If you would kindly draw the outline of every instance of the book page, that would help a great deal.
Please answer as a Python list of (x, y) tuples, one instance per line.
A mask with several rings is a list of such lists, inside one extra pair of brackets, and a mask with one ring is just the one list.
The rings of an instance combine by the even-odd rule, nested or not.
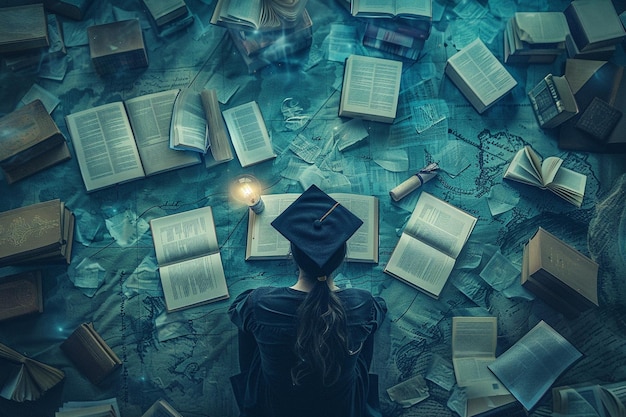
[(159, 269), (164, 295), (168, 311), (173, 311), (199, 304), (228, 298), (228, 290), (226, 282), (220, 252), (160, 267)]
[(74, 147), (80, 169), (87, 191), (91, 191), (118, 183), (144, 177), (145, 175), (140, 159), (129, 120), (123, 102), (115, 102), (75, 113), (66, 116), (67, 125)]
[(494, 102), (518, 84), (507, 70), (478, 37), (477, 39), (449, 58), (448, 62), (456, 71), (469, 87), (484, 104), (488, 105)]
[(174, 103), (173, 107), (170, 131), (170, 147), (179, 150), (190, 150), (205, 154), (209, 146), (209, 141), (207, 121), (200, 94), (187, 88), (180, 91)]
[(125, 104), (146, 175), (150, 175), (198, 163), (200, 162), (200, 156), (194, 153), (177, 151), (169, 148), (170, 136), (170, 125), (174, 103), (179, 90), (171, 90), (147, 95), (126, 100)]
[(372, 261), (377, 263), (378, 259), (378, 200), (371, 196), (364, 196), (355, 194), (337, 193), (331, 193), (330, 196), (362, 220), (363, 224), (357, 230), (347, 242), (347, 249), (346, 258), (352, 260)]
[(236, 153), (243, 168), (276, 157), (266, 126), (259, 107), (255, 101), (254, 101), (229, 109), (222, 111)]
[(422, 192), (411, 216), (405, 228), (405, 232), (420, 240), (453, 258), (457, 258), (475, 225), (477, 218), (426, 192)]
[(357, 55), (351, 55), (346, 61), (345, 75), (340, 106), (340, 115), (347, 111), (347, 116), (360, 114), (378, 116), (386, 118), (395, 118), (397, 109), (398, 96), (401, 77), (402, 63), (398, 61)]
[(200, 256), (209, 253), (215, 253), (219, 251), (219, 247), (211, 207), (208, 206), (154, 219), (150, 221), (157, 261), (160, 266)]
[[(543, 184), (540, 174), (533, 162), (528, 153), (527, 148), (523, 148), (518, 151), (505, 171), (504, 178), (510, 179), (542, 188)], [(541, 162), (539, 158), (539, 165), (536, 166), (541, 166)]]
[(408, 283), (434, 297), (438, 297), (446, 282), (452, 270), (455, 263), (455, 259), (417, 239), (403, 232), (385, 268), (386, 272)]
[(262, 8), (261, 4), (262, 0), (225, 0), (221, 10), (221, 17), (227, 20), (248, 22), (252, 24), (253, 27), (258, 28), (260, 24), (260, 16)]
[(262, 199), (266, 207), (261, 214), (256, 214), (251, 210), (249, 210), (249, 218), (247, 242), (246, 255), (246, 260), (253, 259), (262, 259), (285, 258), (289, 255), (290, 247), (289, 241), (280, 234), (271, 224), (273, 220), (298, 198), (299, 194), (294, 193), (290, 194), (263, 195)]
[(211, 153), (216, 162), (221, 162), (228, 161), (233, 159), (230, 140), (226, 126), (219, 107), (219, 102), (217, 96), (217, 91), (214, 89), (208, 89), (204, 88), (200, 94), (201, 100), (207, 123)]
[(540, 321), (537, 325), (494, 361), (489, 368), (527, 410), (531, 410), (561, 374), (582, 356), (577, 349), (544, 321)]
[(556, 173), (552, 182), (548, 188), (555, 189), (555, 193), (559, 189), (569, 192), (569, 193), (581, 196), (581, 202), (585, 192), (587, 176), (582, 174), (561, 166)]

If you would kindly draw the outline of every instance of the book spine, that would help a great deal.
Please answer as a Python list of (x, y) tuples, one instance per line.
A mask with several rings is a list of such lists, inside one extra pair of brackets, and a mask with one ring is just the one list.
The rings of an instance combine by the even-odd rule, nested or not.
[(555, 105), (559, 114), (560, 113), (565, 109), (559, 93), (554, 83), (552, 75), (549, 75), (545, 77), (545, 81), (548, 88), (552, 96)]

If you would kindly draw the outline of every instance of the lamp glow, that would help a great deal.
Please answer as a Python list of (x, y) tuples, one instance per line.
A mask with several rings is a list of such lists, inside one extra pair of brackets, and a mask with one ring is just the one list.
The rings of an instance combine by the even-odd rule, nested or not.
[(231, 186), (230, 192), (232, 197), (236, 200), (246, 205), (257, 214), (261, 213), (264, 209), (264, 203), (261, 197), (261, 186), (258, 180), (253, 176), (245, 174), (236, 177)]

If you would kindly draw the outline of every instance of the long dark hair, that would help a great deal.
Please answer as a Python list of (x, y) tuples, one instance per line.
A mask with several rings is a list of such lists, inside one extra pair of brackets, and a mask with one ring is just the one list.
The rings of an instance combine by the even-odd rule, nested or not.
[(297, 360), (291, 370), (292, 381), (294, 385), (300, 385), (303, 379), (309, 375), (319, 379), (324, 386), (331, 386), (340, 378), (342, 361), (348, 352), (346, 313), (339, 297), (331, 290), (326, 281), (327, 276), (339, 266), (345, 257), (346, 248), (345, 243), (341, 249), (334, 254), (324, 271), (316, 266), (307, 255), (292, 245), (292, 254), (294, 259), (307, 278), (314, 282), (313, 288), (308, 294), (297, 310), (297, 336), (294, 348)]

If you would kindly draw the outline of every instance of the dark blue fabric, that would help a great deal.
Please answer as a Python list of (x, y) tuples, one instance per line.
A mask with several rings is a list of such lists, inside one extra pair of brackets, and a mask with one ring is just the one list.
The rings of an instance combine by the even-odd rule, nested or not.
[(280, 417), (299, 416), (352, 417), (381, 416), (377, 410), (378, 390), (376, 380), (368, 373), (372, 357), (373, 335), (385, 318), (386, 306), (382, 299), (373, 297), (369, 292), (359, 289), (348, 289), (336, 291), (346, 310), (350, 350), (352, 354), (346, 356), (339, 381), (331, 387), (324, 387), (311, 381), (306, 381), (300, 386), (294, 387), (291, 381), (290, 370), (296, 359), (292, 349), (296, 336), (296, 312), (307, 293), (284, 287), (263, 287), (244, 292), (235, 299), (229, 310), (230, 318), (240, 331), (240, 359), (241, 373), (231, 379), (241, 414), (246, 417)]

